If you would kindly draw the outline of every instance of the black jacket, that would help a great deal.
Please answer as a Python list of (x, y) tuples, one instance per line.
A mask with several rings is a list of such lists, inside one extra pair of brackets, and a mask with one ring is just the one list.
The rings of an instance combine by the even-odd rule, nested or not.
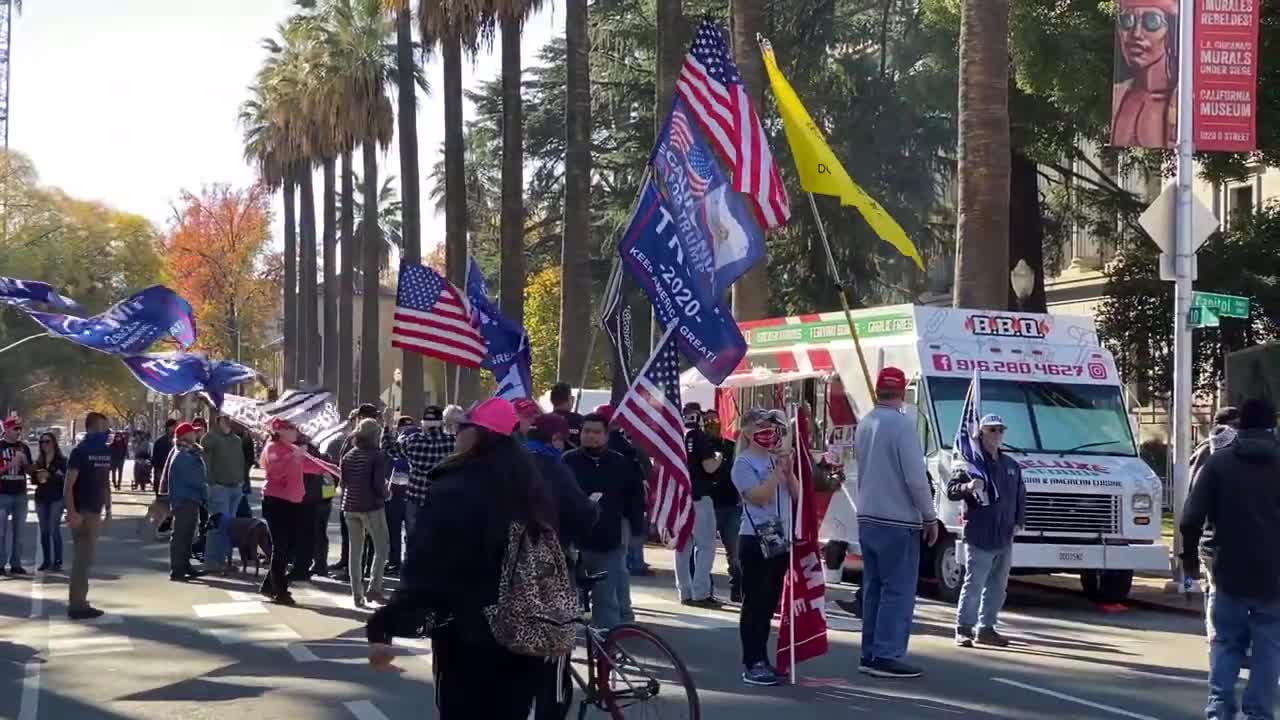
[(713, 449), (721, 451), (723, 458), (722, 463), (718, 469), (712, 476), (710, 493), (716, 508), (732, 508), (741, 504), (741, 495), (732, 481), (731, 472), (735, 459), (736, 448), (734, 442), (725, 438), (708, 437)]
[(559, 523), (558, 536), (563, 546), (577, 545), (595, 525), (599, 516), (599, 509), (580, 488), (574, 476), (561, 459), (534, 453), (533, 459), (557, 506)]
[(173, 446), (173, 442), (172, 433), (163, 433), (154, 441), (151, 454), (154, 483), (157, 492), (159, 492), (160, 481), (169, 455)]
[(1183, 536), (1183, 566), (1192, 577), (1199, 575), (1199, 546), (1205, 521), (1212, 523), (1214, 529), (1213, 546), (1209, 551), (1214, 584), (1229, 595), (1270, 602), (1280, 596), (1280, 554), (1274, 551), (1280, 544), (1280, 444), (1272, 430), (1241, 430), (1234, 444), (1213, 454), (1200, 472), (1185, 506), (1179, 529)]
[[(994, 459), (983, 450), (984, 470), (988, 478), (985, 483), (988, 505), (980, 505), (975, 497), (962, 487), (972, 480), (962, 464), (958, 464), (947, 484), (947, 498), (954, 501), (962, 500), (966, 503), (964, 533), (965, 542), (985, 550), (996, 550), (1006, 547), (1013, 542), (1015, 526), (1025, 526), (1026, 506), (1026, 489), (1019, 464), (1008, 453), (1000, 453), (998, 459)], [(998, 494), (992, 492), (993, 484)]]
[(599, 503), (599, 519), (593, 528), (578, 542), (581, 548), (589, 551), (606, 552), (618, 549), (622, 542), (622, 520), (630, 521), (633, 534), (638, 534), (641, 528), (646, 528), (644, 483), (637, 464), (615, 451), (606, 449), (601, 455), (591, 455), (582, 448), (565, 453), (564, 463), (575, 477), (582, 492), (588, 496), (598, 492), (602, 494)]

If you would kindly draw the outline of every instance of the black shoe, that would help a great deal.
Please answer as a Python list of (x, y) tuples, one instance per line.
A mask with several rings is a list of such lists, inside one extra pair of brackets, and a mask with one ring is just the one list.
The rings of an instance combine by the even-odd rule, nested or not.
[(311, 575), (306, 572), (298, 572), (291, 572), (287, 575), (287, 579), (292, 582), (311, 582)]
[(8, 575), (7, 571), (2, 567), (0, 567), (0, 577), (4, 577)]
[(59, 562), (55, 562), (52, 566), (52, 572), (61, 572), (63, 569), (63, 563)]
[(992, 647), (1003, 648), (1010, 646), (1010, 641), (999, 633), (993, 628), (986, 628), (984, 627), (979, 629), (974, 641), (976, 645)]
[(401, 565), (391, 565), (389, 564), (384, 571), (384, 575), (390, 576), (399, 577), (401, 572)]
[(200, 569), (191, 569), (186, 572), (186, 576), (193, 579), (196, 578), (201, 577), (207, 574), (206, 570)]
[(286, 606), (297, 606), (297, 601), (290, 593), (286, 592), (277, 595), (270, 600), (275, 604)]
[(51, 567), (51, 563), (45, 561), (40, 564), (37, 568), (37, 572), (44, 572), (48, 571)]
[(331, 572), (330, 578), (339, 582), (346, 583), (350, 583), (350, 576), (345, 570)]
[(95, 619), (105, 614), (102, 610), (87, 606), (86, 607), (77, 609), (69, 609), (67, 613), (68, 618), (74, 620), (86, 620)]
[(696, 600), (689, 603), (693, 606), (705, 609), (709, 609), (718, 610), (723, 608), (723, 603), (721, 602), (713, 596), (709, 596), (700, 600)]
[(181, 573), (170, 573), (169, 579), (173, 582), (187, 582), (188, 578), (187, 574)]
[(874, 677), (885, 678), (899, 678), (903, 679), (920, 677), (923, 673), (920, 669), (897, 660), (875, 658), (867, 667), (866, 673)]
[(955, 642), (956, 646), (966, 648), (973, 647), (974, 641), (974, 634), (972, 628), (964, 626), (956, 627), (955, 636)]
[(858, 618), (862, 618), (862, 605), (856, 598), (852, 601), (839, 599), (835, 601), (837, 606), (842, 610)]
[(14, 566), (10, 568), (10, 574), (16, 576), (25, 576), (29, 574), (27, 570), (20, 566)]
[(338, 563), (330, 566), (330, 572), (337, 572), (346, 571), (348, 567), (348, 563), (345, 561), (339, 561)]
[(731, 587), (730, 594), (730, 603), (741, 604), (743, 600), (743, 593), (740, 587)]

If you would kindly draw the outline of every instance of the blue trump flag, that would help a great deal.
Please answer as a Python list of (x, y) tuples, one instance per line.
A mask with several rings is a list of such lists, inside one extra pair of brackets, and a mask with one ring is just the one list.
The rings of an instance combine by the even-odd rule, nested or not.
[(493, 373), (499, 387), (496, 396), (511, 400), (531, 396), (532, 389), (531, 372), (531, 353), (526, 330), (520, 325), (501, 314), (490, 298), (483, 273), (473, 257), (469, 257), (466, 281), (466, 292), (473, 311), (478, 316), (480, 332), (487, 344), (487, 354), (481, 365)]
[(657, 142), (651, 161), (653, 177), (674, 223), (673, 235), (680, 243), (695, 291), (705, 303), (711, 304), (725, 293), (732, 283), (766, 255), (765, 234), (747, 198), (734, 189), (731, 174), (723, 167), (685, 101), (677, 96)]
[(633, 216), (620, 244), (619, 250), (627, 270), (642, 288), (653, 304), (658, 322), (665, 328), (676, 322), (677, 347), (712, 384), (720, 384), (735, 369), (746, 353), (746, 343), (730, 311), (716, 294), (708, 298), (697, 291), (695, 259), (689, 258), (678, 235), (678, 221), (667, 209), (655, 184), (651, 181), (646, 183)]
[(85, 311), (74, 300), (59, 293), (49, 283), (0, 276), (0, 303), (21, 307), (31, 307), (35, 305), (43, 305), (53, 309), (79, 315)]
[(225, 393), (235, 384), (255, 380), (259, 374), (254, 369), (232, 361), (210, 361), (204, 354), (188, 353), (160, 353), (124, 356), (122, 360), (139, 381), (152, 390), (161, 394), (172, 395), (204, 390), (216, 407), (221, 408)]
[(967, 392), (962, 410), (960, 423), (955, 435), (953, 467), (957, 464), (962, 467), (972, 480), (984, 480), (983, 487), (975, 495), (977, 503), (983, 507), (999, 499), (999, 493), (996, 483), (988, 483), (985, 454), (979, 437), (981, 412), (981, 377), (976, 369)]
[(142, 353), (161, 338), (172, 337), (184, 350), (196, 342), (196, 331), (192, 308), (189, 302), (167, 287), (156, 285), (144, 289), (97, 315), (83, 318), (57, 313), (38, 312), (22, 307), (24, 311), (52, 335), (104, 353), (122, 355)]

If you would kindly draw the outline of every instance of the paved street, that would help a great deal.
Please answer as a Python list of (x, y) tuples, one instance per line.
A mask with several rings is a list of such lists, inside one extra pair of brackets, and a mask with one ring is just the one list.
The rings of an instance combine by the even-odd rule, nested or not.
[[(402, 645), (401, 674), (373, 674), (364, 662), (363, 614), (351, 607), (346, 585), (329, 582), (297, 588), (298, 608), (283, 608), (259, 602), (252, 577), (206, 578), (184, 585), (167, 580), (167, 546), (138, 537), (137, 528), (146, 497), (127, 493), (117, 497), (116, 512), (104, 535), (89, 597), (109, 614), (90, 624), (65, 620), (66, 580), (61, 574), (0, 582), (0, 718), (275, 718), (419, 719), (432, 717), (431, 656), (427, 645)], [(803, 665), (799, 687), (745, 688), (739, 679), (736, 613), (685, 608), (676, 603), (665, 572), (636, 584), (634, 598), (640, 621), (658, 630), (681, 653), (698, 683), (704, 718), (816, 720), (835, 717), (936, 718), (1125, 718), (1171, 720), (1199, 718), (1204, 696), (1205, 644), (1196, 618), (1139, 610), (1105, 615), (1078, 597), (1023, 588), (1014, 591), (1004, 629), (1017, 643), (1008, 651), (958, 650), (951, 643), (951, 610), (940, 604), (923, 600), (917, 611), (913, 656), (928, 672), (924, 679), (911, 681), (874, 680), (857, 674), (858, 620), (832, 611), (832, 652)], [(35, 556), (35, 514), (30, 515), (25, 556)], [(666, 553), (650, 547), (651, 561)], [(837, 587), (827, 597), (848, 595)]]

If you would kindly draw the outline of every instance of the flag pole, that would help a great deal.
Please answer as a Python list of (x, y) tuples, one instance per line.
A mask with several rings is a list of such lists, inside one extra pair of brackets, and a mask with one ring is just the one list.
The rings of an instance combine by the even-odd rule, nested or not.
[(855, 322), (852, 317), (848, 295), (849, 287), (842, 282), (830, 245), (823, 221), (819, 213), (813, 192), (808, 192), (809, 205), (816, 223), (832, 277), (839, 289), (839, 294), (843, 312), (851, 335), (870, 398), (873, 404), (877, 401), (877, 397), (857, 331)]

